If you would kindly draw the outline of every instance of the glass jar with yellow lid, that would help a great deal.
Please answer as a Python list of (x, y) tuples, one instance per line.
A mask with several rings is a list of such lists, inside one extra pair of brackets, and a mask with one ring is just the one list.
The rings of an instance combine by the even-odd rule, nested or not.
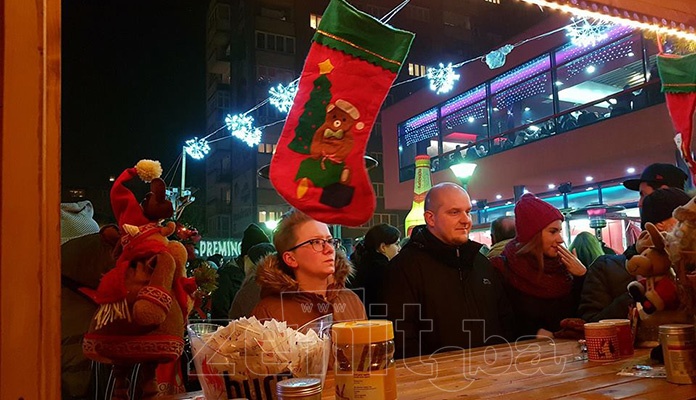
[(393, 327), (391, 321), (381, 320), (369, 320), (338, 323), (332, 326), (332, 339), (335, 357), (334, 368), (337, 400), (358, 399), (378, 399), (391, 400), (397, 398), (394, 354), (395, 347)]

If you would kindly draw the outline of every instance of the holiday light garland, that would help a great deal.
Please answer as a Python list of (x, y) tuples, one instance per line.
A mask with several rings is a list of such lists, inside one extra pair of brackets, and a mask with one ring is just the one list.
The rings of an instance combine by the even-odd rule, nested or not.
[(286, 86), (279, 84), (275, 87), (271, 87), (269, 91), (270, 96), (268, 101), (280, 111), (280, 112), (287, 113), (290, 109), (293, 104), (296, 95), (298, 90), (298, 82), (297, 80), (290, 83)]
[(205, 138), (199, 140), (196, 136), (192, 139), (190, 139), (185, 142), (185, 150), (188, 155), (197, 160), (204, 158), (210, 150), (210, 146)]
[(442, 63), (440, 63), (438, 68), (428, 68), (426, 76), (430, 81), (429, 88), (437, 93), (437, 94), (450, 92), (454, 86), (455, 81), (459, 80), (460, 75), (454, 72), (451, 62), (446, 66)]
[[(619, 24), (662, 34), (696, 43), (696, 34), (687, 31), (690, 27), (670, 21), (672, 28), (660, 24), (656, 18), (652, 18), (652, 24), (646, 16), (642, 16), (642, 21), (630, 18), (638, 18), (637, 14), (629, 15), (627, 11), (612, 8), (608, 11), (614, 15), (609, 15), (569, 5), (562, 4), (549, 0), (520, 0), (525, 2), (574, 14), (571, 24), (513, 44), (508, 44), (481, 56), (455, 64), (449, 63), (445, 66), (442, 62), (435, 68), (428, 68), (427, 74), (396, 83), (394, 87), (424, 78), (429, 79), (429, 87), (438, 94), (450, 92), (460, 77), (454, 70), (479, 59), (484, 62), (492, 69), (503, 67), (507, 56), (513, 49), (531, 41), (541, 39), (557, 32), (565, 30), (572, 43), (583, 47), (594, 46), (603, 40), (607, 30), (612, 24)], [(253, 117), (247, 115), (269, 102), (281, 112), (288, 112), (292, 105), (297, 91), (297, 79), (286, 86), (279, 84), (269, 90), (269, 97), (246, 112), (232, 116), (228, 114), (223, 126), (201, 140), (204, 140), (226, 126), (232, 136), (238, 138), (251, 147), (260, 143), (262, 133), (261, 129), (283, 122), (282, 120), (271, 123), (259, 128), (253, 126)], [(398, 7), (403, 7), (404, 2)], [(562, 2), (566, 0), (556, 0)]]
[(607, 37), (606, 31), (612, 25), (599, 19), (591, 19), (583, 17), (571, 18), (574, 23), (567, 27), (567, 35), (570, 39), (572, 44), (582, 47), (592, 47)]
[(250, 148), (260, 143), (262, 133), (260, 129), (253, 126), (254, 118), (246, 113), (233, 115), (228, 114), (225, 119), (225, 123), (232, 136), (244, 141)]

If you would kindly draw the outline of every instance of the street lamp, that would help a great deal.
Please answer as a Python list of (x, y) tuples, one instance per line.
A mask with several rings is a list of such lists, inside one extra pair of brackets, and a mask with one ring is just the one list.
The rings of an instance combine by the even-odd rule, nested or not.
[(183, 197), (185, 188), (185, 184), (186, 164), (187, 154), (196, 160), (200, 160), (204, 158), (208, 153), (210, 151), (210, 147), (206, 139), (203, 138), (199, 140), (197, 137), (195, 137), (186, 141), (186, 144), (182, 148), (182, 162), (181, 185), (180, 193)]
[(462, 162), (450, 166), (450, 168), (456, 177), (460, 180), (462, 186), (466, 191), (468, 183), (474, 172), (477, 166), (477, 164), (470, 162)]
[(187, 155), (197, 160), (203, 159), (207, 155), (210, 150), (208, 143), (205, 138), (200, 139), (196, 138), (186, 140), (185, 144), (182, 148), (182, 160), (181, 183), (180, 188), (172, 187), (166, 189), (166, 195), (172, 203), (175, 211), (174, 217), (177, 221), (180, 218), (181, 214), (186, 206), (195, 200), (190, 191), (186, 191), (185, 188), (186, 163)]

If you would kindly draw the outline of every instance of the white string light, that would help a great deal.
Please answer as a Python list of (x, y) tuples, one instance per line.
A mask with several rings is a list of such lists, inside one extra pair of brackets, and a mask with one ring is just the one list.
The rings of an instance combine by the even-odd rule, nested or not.
[(573, 23), (566, 28), (567, 32), (566, 36), (570, 38), (572, 44), (583, 47), (591, 47), (604, 40), (607, 36), (606, 30), (613, 25), (598, 19), (590, 19), (583, 17), (573, 17), (572, 19)]
[(430, 82), (430, 89), (436, 92), (437, 94), (450, 92), (454, 86), (455, 81), (459, 80), (460, 75), (454, 72), (452, 63), (450, 63), (446, 66), (442, 63), (440, 63), (438, 68), (428, 68), (426, 75)]
[(195, 138), (186, 141), (185, 149), (186, 153), (194, 159), (199, 160), (203, 158), (207, 155), (210, 150), (210, 147), (207, 141), (208, 140)]
[(290, 109), (293, 104), (298, 88), (297, 81), (293, 81), (286, 86), (279, 84), (275, 87), (271, 87), (269, 91), (270, 96), (269, 100), (271, 104), (277, 108), (280, 112), (287, 113)]
[(573, 6), (561, 4), (546, 0), (521, 0), (528, 3), (561, 11), (573, 14), (580, 17), (595, 18), (617, 24), (624, 25), (639, 29), (651, 31), (692, 41), (696, 41), (696, 33), (687, 31), (692, 27), (688, 27), (682, 24), (672, 23), (678, 27), (673, 28), (660, 24), (656, 17), (651, 18), (653, 23), (647, 22), (651, 20), (647, 16), (643, 16), (643, 22), (631, 18), (631, 14), (637, 14), (615, 8), (610, 8), (608, 12), (617, 15), (611, 15), (589, 10), (583, 9), (577, 6)]
[[(672, 22), (672, 28), (661, 25), (656, 18), (652, 18), (652, 23), (643, 15), (643, 22), (632, 19), (630, 15), (625, 12), (612, 15), (608, 15), (567, 5), (560, 4), (547, 0), (521, 0), (529, 3), (570, 13), (580, 18), (598, 19), (610, 23), (619, 24), (644, 30), (654, 31), (679, 38), (696, 41), (696, 34), (688, 31), (691, 27), (685, 27), (683, 23), (676, 25)], [(283, 119), (257, 128), (253, 128), (253, 117), (245, 116), (270, 102), (281, 111), (281, 107), (291, 108), (292, 102), (289, 98), (292, 85), (296, 86), (296, 81), (286, 86), (279, 85), (269, 90), (270, 96), (246, 112), (233, 117), (228, 115), (223, 126), (201, 140), (211, 136), (218, 131), (226, 126), (234, 137), (240, 138), (251, 147), (261, 142), (261, 129), (283, 122)], [(429, 68), (426, 76), (415, 77), (395, 84), (391, 87), (395, 87), (427, 77), (430, 81), (430, 88), (438, 93), (445, 93), (453, 89), (455, 81), (459, 80), (460, 75), (455, 73), (454, 70), (476, 60), (486, 61), (486, 55), (467, 60), (453, 65), (449, 63), (446, 68), (442, 62), (438, 68)], [(573, 24), (550, 31), (508, 46), (515, 48), (532, 41), (543, 38), (563, 30), (568, 30), (578, 23), (574, 22)], [(239, 124), (247, 118), (251, 119), (251, 124), (233, 125), (240, 127), (232, 130), (233, 118), (237, 118), (235, 124)], [(216, 142), (225, 138), (219, 138), (205, 144)], [(493, 65), (500, 65), (501, 61)]]
[(254, 118), (243, 113), (232, 116), (228, 114), (225, 119), (225, 123), (232, 136), (233, 136), (245, 142), (249, 147), (253, 147), (259, 144), (261, 139), (261, 130), (253, 126)]

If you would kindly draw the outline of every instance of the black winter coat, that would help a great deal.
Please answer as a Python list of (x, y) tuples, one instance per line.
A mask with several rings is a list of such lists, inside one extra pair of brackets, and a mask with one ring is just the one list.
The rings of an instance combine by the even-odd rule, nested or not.
[(396, 357), (426, 356), (439, 351), (447, 351), (459, 348), (464, 349), (499, 343), (512, 338), (512, 310), (504, 291), (499, 273), (492, 267), (488, 259), (479, 252), (481, 244), (470, 241), (458, 247), (448, 246), (435, 237), (423, 225), (414, 228), (411, 238), (401, 251), (389, 264), (385, 292), (388, 316), (395, 324)]
[(627, 285), (635, 279), (627, 271), (625, 267), (627, 257), (623, 255), (604, 255), (599, 257), (591, 264), (586, 273), (578, 311), (581, 318), (587, 322), (597, 322), (603, 319), (627, 319), (629, 307), (633, 302), (627, 290)]
[[(358, 296), (362, 298), (369, 317), (372, 304), (384, 304), (384, 286), (389, 262), (388, 258), (384, 255), (375, 251), (366, 251), (355, 264), (356, 272), (353, 284), (351, 286)], [(383, 312), (383, 307), (374, 308), (375, 313)], [(380, 318), (379, 314), (373, 317)], [(381, 315), (382, 319), (385, 316)]]

